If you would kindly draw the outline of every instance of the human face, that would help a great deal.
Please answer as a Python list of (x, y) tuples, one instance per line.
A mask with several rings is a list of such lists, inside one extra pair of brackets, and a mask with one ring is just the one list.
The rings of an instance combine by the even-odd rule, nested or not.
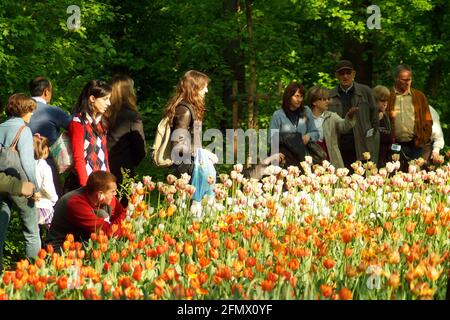
[(95, 98), (95, 97), (91, 95), (90, 98), (90, 100), (93, 104), (93, 110), (95, 114), (101, 114), (105, 113), (105, 112), (110, 105), (110, 100), (111, 94), (109, 94), (103, 97)]
[(208, 87), (206, 84), (205, 87), (199, 91), (199, 94), (203, 99), (208, 91)]
[(313, 103), (313, 106), (321, 112), (319, 113), (322, 113), (328, 109), (328, 107), (330, 99), (329, 97), (321, 97)]
[(299, 89), (298, 89), (292, 97), (291, 95), (291, 102), (290, 109), (293, 111), (297, 110), (300, 107), (303, 100), (303, 96)]
[(387, 107), (387, 100), (383, 99), (382, 100), (378, 100), (377, 103), (378, 107), (380, 112), (385, 112), (385, 111)]
[(103, 195), (101, 199), (99, 197), (99, 201), (103, 204), (110, 205), (112, 201), (117, 193), (117, 186), (115, 182), (110, 182), (106, 191), (99, 191), (99, 195)]
[(336, 77), (339, 81), (340, 84), (343, 89), (345, 89), (349, 88), (352, 84), (356, 74), (355, 70), (349, 69), (343, 69), (337, 72), (336, 73)]
[(405, 93), (410, 91), (412, 80), (412, 75), (410, 71), (406, 70), (400, 72), (396, 79), (395, 84), (396, 89), (401, 93)]

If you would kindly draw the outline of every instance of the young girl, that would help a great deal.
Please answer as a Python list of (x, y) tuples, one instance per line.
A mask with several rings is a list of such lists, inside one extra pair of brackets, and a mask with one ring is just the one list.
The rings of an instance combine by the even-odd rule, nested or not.
[(34, 153), (36, 164), (36, 177), (37, 183), (40, 189), (41, 198), (35, 202), (38, 214), (39, 224), (43, 226), (48, 230), (53, 217), (53, 207), (58, 199), (58, 198), (53, 181), (53, 176), (51, 168), (45, 160), (49, 155), (49, 143), (47, 138), (36, 133), (33, 137), (34, 143)]

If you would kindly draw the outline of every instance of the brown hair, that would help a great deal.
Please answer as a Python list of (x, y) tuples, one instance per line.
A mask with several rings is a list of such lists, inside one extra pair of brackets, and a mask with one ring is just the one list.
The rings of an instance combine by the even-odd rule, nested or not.
[(167, 104), (165, 108), (164, 116), (167, 116), (172, 123), (176, 108), (182, 100), (188, 103), (192, 106), (195, 113), (193, 116), (194, 120), (202, 120), (205, 108), (204, 98), (199, 95), (199, 93), (203, 88), (209, 84), (210, 78), (205, 74), (195, 70), (191, 70), (186, 72), (182, 78), (177, 85), (176, 90)]
[(35, 101), (30, 97), (23, 93), (15, 93), (9, 97), (7, 106), (6, 111), (9, 116), (21, 117), (31, 112), (36, 109), (37, 105)]
[(90, 80), (84, 87), (80, 95), (74, 108), (73, 113), (76, 114), (81, 113), (83, 117), (85, 113), (92, 115), (93, 113), (92, 107), (89, 101), (89, 98), (92, 94), (96, 99), (99, 98), (104, 97), (111, 93), (111, 86), (104, 81), (98, 80)]
[(389, 89), (387, 87), (380, 85), (378, 85), (372, 89), (373, 95), (376, 101), (376, 102), (381, 101), (386, 101), (389, 99), (390, 93)]
[(41, 134), (36, 133), (33, 137), (34, 151), (34, 157), (36, 160), (41, 159), (46, 155), (48, 156), (49, 150), (49, 143), (48, 139), (44, 136), (39, 135)]
[(319, 100), (324, 98), (328, 98), (329, 96), (329, 91), (327, 88), (316, 86), (315, 86), (308, 90), (307, 97), (310, 108), (313, 109), (314, 107), (314, 103)]
[(136, 102), (137, 100), (134, 88), (134, 81), (129, 77), (125, 75), (117, 75), (113, 77), (112, 84), (111, 99), (110, 97), (111, 104), (106, 113), (108, 119), (109, 127), (112, 128), (114, 127), (118, 113), (123, 109), (127, 108), (137, 112), (137, 107)]
[[(282, 106), (283, 111), (288, 111), (291, 105), (291, 97), (299, 90), (300, 94), (304, 97), (305, 89), (303, 84), (299, 84), (295, 82), (291, 82), (286, 88), (283, 95)], [(304, 110), (304, 100), (302, 100), (302, 102), (300, 106), (300, 110)]]
[(102, 171), (98, 170), (91, 173), (88, 178), (86, 186), (86, 189), (89, 194), (100, 191), (107, 191), (108, 185), (112, 182), (116, 182), (116, 177), (111, 173), (106, 171)]

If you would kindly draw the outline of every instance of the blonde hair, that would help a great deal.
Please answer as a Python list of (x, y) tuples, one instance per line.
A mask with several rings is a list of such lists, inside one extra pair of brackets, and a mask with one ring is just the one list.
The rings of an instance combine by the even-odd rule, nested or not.
[(182, 100), (191, 105), (195, 113), (193, 116), (194, 120), (202, 120), (205, 108), (204, 98), (199, 94), (202, 89), (209, 84), (210, 78), (205, 74), (195, 70), (191, 70), (186, 72), (177, 85), (176, 89), (170, 100), (168, 102), (165, 108), (164, 116), (166, 116), (172, 121), (175, 114), (175, 110)]
[(316, 86), (314, 86), (309, 90), (307, 94), (307, 98), (309, 105), (311, 109), (314, 108), (314, 103), (320, 99), (323, 98), (328, 98), (329, 96), (329, 91), (327, 88)]
[(383, 101), (381, 100), (385, 101), (389, 99), (390, 93), (389, 89), (387, 87), (380, 85), (378, 85), (372, 89), (374, 98), (375, 98), (376, 102)]
[(108, 118), (109, 127), (112, 128), (115, 126), (117, 116), (124, 107), (137, 112), (137, 105), (136, 103), (137, 99), (134, 88), (134, 83), (133, 79), (125, 75), (115, 75), (112, 81), (112, 85), (111, 98), (110, 97), (111, 104), (106, 113)]
[(49, 154), (49, 143), (48, 139), (44, 136), (39, 135), (41, 134), (36, 133), (33, 137), (34, 151), (34, 156), (35, 160), (42, 159)]

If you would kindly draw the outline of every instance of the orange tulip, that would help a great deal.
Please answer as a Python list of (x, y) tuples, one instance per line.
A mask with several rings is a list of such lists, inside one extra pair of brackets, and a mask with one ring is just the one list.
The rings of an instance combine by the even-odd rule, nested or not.
[(47, 291), (46, 293), (45, 291), (44, 298), (46, 300), (55, 300), (55, 293), (51, 291)]
[(433, 221), (435, 217), (435, 216), (434, 212), (429, 211), (424, 214), (424, 223), (427, 224), (431, 224)]
[(238, 258), (240, 261), (244, 261), (246, 258), (247, 254), (247, 250), (241, 247), (237, 250), (238, 254)]
[(334, 260), (330, 258), (325, 258), (327, 259), (323, 260), (323, 264), (325, 268), (329, 269), (333, 268), (335, 264)]
[(187, 275), (191, 275), (191, 274), (193, 275), (197, 273), (197, 269), (196, 265), (192, 264), (186, 264), (185, 269), (185, 271)]
[(190, 256), (193, 254), (193, 247), (190, 241), (186, 241), (184, 244), (184, 251), (185, 255)]
[(320, 287), (321, 294), (325, 297), (330, 297), (333, 291), (332, 287), (328, 285), (324, 284), (321, 284)]
[(57, 285), (60, 290), (64, 290), (67, 289), (68, 283), (68, 279), (66, 275), (62, 275), (62, 276), (58, 278), (57, 283)]
[(171, 252), (169, 255), (169, 263), (174, 264), (176, 264), (179, 260), (179, 254), (176, 252)]
[(261, 287), (263, 291), (267, 291), (268, 292), (272, 291), (275, 286), (275, 283), (269, 280), (263, 280), (261, 284)]
[(353, 236), (351, 232), (348, 230), (343, 230), (341, 233), (341, 237), (343, 242), (346, 244), (352, 241)]
[(212, 259), (217, 259), (219, 256), (219, 251), (216, 249), (212, 248), (209, 250), (209, 254)]
[(339, 298), (342, 300), (351, 300), (352, 298), (352, 291), (345, 287), (339, 291)]
[(400, 282), (400, 278), (398, 274), (397, 273), (393, 273), (389, 278), (387, 285), (394, 288), (397, 288), (399, 286)]
[(202, 269), (203, 268), (204, 268), (209, 265), (210, 261), (211, 261), (210, 259), (203, 256), (204, 257), (199, 258), (199, 263)]
[(121, 271), (125, 273), (129, 272), (131, 269), (130, 265), (126, 262), (124, 262), (121, 266)]

